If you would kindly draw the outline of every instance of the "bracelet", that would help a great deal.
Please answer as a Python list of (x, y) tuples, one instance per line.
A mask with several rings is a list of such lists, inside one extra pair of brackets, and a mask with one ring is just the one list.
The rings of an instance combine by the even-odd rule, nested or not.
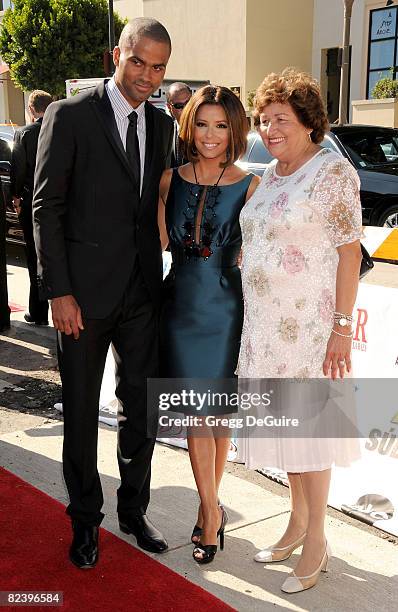
[(344, 318), (347, 320), (352, 322), (353, 320), (353, 316), (351, 315), (346, 314), (338, 312), (334, 312), (333, 315), (334, 319), (337, 319)]
[(349, 334), (342, 334), (338, 332), (333, 329), (331, 331), (335, 334), (342, 337), (348, 338), (352, 338), (353, 336), (353, 331)]

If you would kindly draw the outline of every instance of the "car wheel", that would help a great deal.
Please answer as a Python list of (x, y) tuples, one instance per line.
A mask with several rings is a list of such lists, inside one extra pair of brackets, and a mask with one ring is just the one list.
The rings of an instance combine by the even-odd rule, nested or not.
[(379, 217), (377, 225), (381, 227), (392, 228), (398, 228), (398, 204), (394, 204), (383, 211)]

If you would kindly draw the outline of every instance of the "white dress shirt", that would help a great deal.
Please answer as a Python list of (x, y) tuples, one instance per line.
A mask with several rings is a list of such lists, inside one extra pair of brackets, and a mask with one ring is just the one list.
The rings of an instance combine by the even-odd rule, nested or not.
[(145, 101), (136, 108), (132, 107), (119, 90), (113, 77), (105, 85), (107, 93), (111, 103), (120, 137), (124, 148), (126, 150), (127, 131), (129, 124), (128, 115), (134, 110), (137, 114), (137, 132), (140, 154), (140, 193), (142, 193), (142, 187), (143, 183), (145, 159), (146, 139)]

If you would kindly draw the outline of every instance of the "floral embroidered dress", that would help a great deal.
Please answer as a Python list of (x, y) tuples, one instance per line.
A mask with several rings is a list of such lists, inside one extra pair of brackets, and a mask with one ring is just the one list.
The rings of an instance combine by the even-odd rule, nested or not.
[[(362, 222), (358, 175), (349, 162), (328, 149), (322, 149), (293, 174), (283, 177), (276, 173), (276, 159), (267, 167), (259, 186), (240, 214), (243, 240), (242, 276), (244, 299), (244, 320), (237, 374), (244, 378), (323, 378), (322, 365), (333, 324), (338, 256), (336, 247), (359, 240)], [(341, 449), (340, 457), (336, 455), (336, 447), (324, 440), (299, 440), (279, 441), (279, 447), (273, 448), (275, 440), (252, 440), (244, 453), (248, 467), (273, 466), (292, 471), (304, 471), (329, 468), (332, 463), (350, 464), (350, 448)]]

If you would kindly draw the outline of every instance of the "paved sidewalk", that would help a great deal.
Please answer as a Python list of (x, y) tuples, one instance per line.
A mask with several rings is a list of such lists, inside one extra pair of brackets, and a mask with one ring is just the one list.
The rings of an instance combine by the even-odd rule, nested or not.
[[(206, 567), (199, 566), (191, 559), (192, 549), (189, 538), (197, 508), (197, 499), (188, 456), (185, 451), (157, 444), (153, 464), (153, 491), (149, 515), (168, 537), (170, 549), (168, 553), (157, 557), (164, 564), (209, 591), (240, 611), (285, 609), (290, 610), (371, 612), (395, 610), (398, 594), (397, 557), (398, 547), (386, 539), (382, 539), (371, 530), (367, 531), (334, 516), (327, 516), (327, 534), (334, 553), (328, 574), (323, 574), (317, 588), (295, 595), (285, 595), (280, 590), (280, 585), (295, 563), (296, 555), (284, 563), (265, 566), (252, 562), (252, 557), (262, 545), (276, 541), (288, 519), (288, 499), (227, 472), (223, 481), (221, 498), (231, 518), (228, 524), (225, 551), (218, 553), (214, 562)], [(67, 501), (61, 473), (62, 422), (31, 415), (15, 413), (14, 426), (0, 436), (1, 465), (63, 503)], [(106, 426), (101, 426), (99, 438), (99, 467), (104, 491), (106, 516), (102, 525), (132, 544), (134, 540), (118, 531), (116, 515), (116, 489), (118, 485), (118, 471), (116, 457), (116, 432)], [(11, 414), (0, 410), (0, 423)]]

